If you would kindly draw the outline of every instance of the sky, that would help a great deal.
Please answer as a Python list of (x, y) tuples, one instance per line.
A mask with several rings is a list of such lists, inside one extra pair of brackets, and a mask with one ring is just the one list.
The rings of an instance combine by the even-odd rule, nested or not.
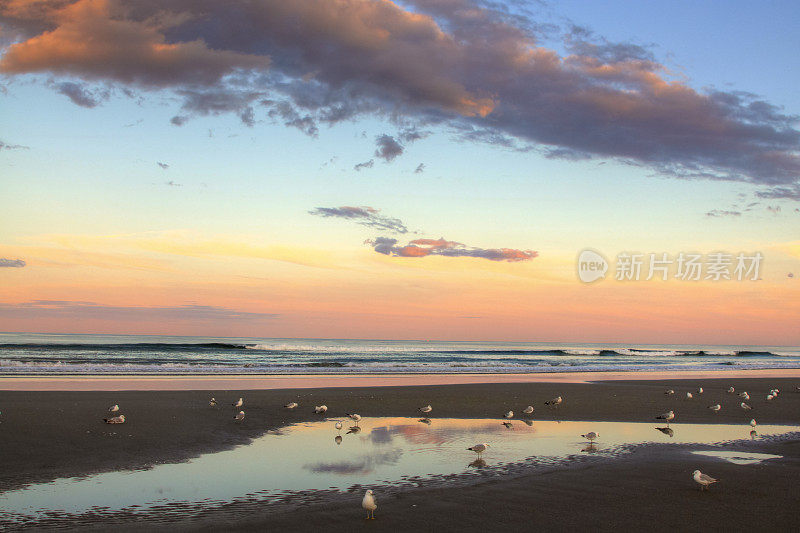
[[(795, 2), (519, 2), (452, 0), (379, 1), (375, 0), (217, 1), (7, 0), (0, 10), (0, 331), (277, 337), (704, 344), (800, 345), (800, 56), (800, 9)], [(587, 284), (579, 275), (577, 257), (590, 248), (608, 262), (605, 277)], [(685, 279), (677, 269), (679, 256), (700, 255), (701, 279)], [(651, 253), (668, 261), (667, 279), (647, 279)], [(641, 253), (641, 279), (626, 277), (624, 258)], [(737, 256), (758, 267), (737, 279)], [(709, 275), (717, 267), (732, 279)]]

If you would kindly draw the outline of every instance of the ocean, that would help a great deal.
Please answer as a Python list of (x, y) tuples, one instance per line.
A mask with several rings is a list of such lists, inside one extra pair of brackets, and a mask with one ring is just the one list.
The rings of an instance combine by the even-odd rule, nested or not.
[(0, 375), (68, 375), (127, 374), (134, 375), (273, 374), (512, 373), (599, 371), (679, 371), (748, 369), (800, 368), (800, 347), (762, 346), (713, 346), (549, 343), (461, 342), (378, 340), (283, 339), (121, 335), (75, 335), (0, 333)]

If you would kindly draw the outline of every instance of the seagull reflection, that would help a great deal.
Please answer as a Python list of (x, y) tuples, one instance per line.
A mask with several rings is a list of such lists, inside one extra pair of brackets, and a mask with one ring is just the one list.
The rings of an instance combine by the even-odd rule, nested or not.
[(583, 448), (581, 450), (582, 452), (589, 453), (593, 453), (598, 451), (597, 444), (593, 442), (591, 442)]
[(508, 429), (513, 429), (513, 424), (509, 422), (503, 422), (502, 425), (503, 425)]
[(423, 423), (429, 425), (431, 424), (431, 419), (427, 418), (422, 418), (418, 420), (418, 422)]
[(358, 426), (354, 426), (350, 427), (346, 434), (356, 434), (360, 432), (361, 430), (362, 429)]
[(656, 427), (655, 429), (670, 437), (674, 437), (674, 431), (672, 428), (668, 427)]
[(341, 444), (343, 439), (341, 435), (336, 435), (334, 440), (337, 445), (339, 445)]
[(487, 466), (487, 465), (486, 461), (480, 458), (477, 459), (468, 464), (468, 467), (479, 468), (483, 468)]
[(755, 439), (758, 435), (757, 431), (754, 429), (750, 431), (750, 435), (751, 439), (755, 440)]
[(533, 426), (533, 421), (531, 420), (525, 419), (521, 421), (526, 424), (528, 426)]

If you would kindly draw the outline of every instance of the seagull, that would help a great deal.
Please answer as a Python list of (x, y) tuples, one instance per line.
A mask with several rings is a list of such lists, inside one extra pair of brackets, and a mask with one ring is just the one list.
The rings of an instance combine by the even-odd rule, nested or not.
[(107, 410), (110, 412), (115, 412), (119, 411), (119, 406), (115, 404)]
[(718, 482), (718, 480), (707, 475), (702, 473), (700, 470), (695, 470), (692, 475), (694, 481), (698, 483), (702, 490), (707, 490), (708, 485)]
[(120, 424), (125, 423), (125, 416), (123, 415), (119, 415), (112, 417), (103, 419), (106, 424)]
[(749, 400), (750, 398), (747, 392), (746, 391), (739, 394), (739, 397), (745, 400)]
[(237, 421), (240, 421), (244, 419), (245, 415), (244, 411), (239, 411), (239, 413), (233, 418)]
[(669, 436), (669, 437), (673, 437), (674, 435), (674, 430), (668, 427), (656, 427), (655, 429)]
[(362, 503), (362, 508), (366, 510), (367, 514), (366, 519), (374, 519), (374, 511), (377, 507), (377, 503), (372, 490), (367, 490), (363, 498)]
[(284, 405), (284, 407), (288, 409), (293, 409), (297, 407), (298, 407), (299, 404), (295, 402), (291, 402)]
[(774, 399), (774, 395), (770, 394), (766, 396), (766, 400), (769, 401), (773, 400)]
[(355, 422), (356, 426), (357, 426), (359, 422), (362, 418), (361, 415), (353, 413), (354, 414), (347, 414), (348, 417)]
[(509, 419), (513, 418), (514, 416), (514, 412), (511, 410), (504, 414), (504, 418)]
[(336, 421), (335, 426), (335, 427), (337, 430), (341, 430), (343, 427), (343, 425), (341, 421)]
[(340, 445), (342, 441), (342, 436), (340, 435), (336, 435), (334, 440), (337, 445)]
[(209, 405), (212, 406), (216, 406), (217, 404), (216, 398), (212, 397), (209, 402)]
[(546, 402), (545, 401), (545, 405), (550, 405), (557, 406), (561, 404), (563, 400), (561, 396), (559, 396), (555, 398)]
[(328, 409), (326, 405), (323, 405), (319, 406), (315, 406), (314, 411), (315, 414), (324, 414), (327, 410)]
[(671, 395), (675, 394), (675, 391), (672, 389), (668, 389), (663, 393), (666, 395)]
[(699, 387), (697, 392), (699, 393), (697, 394), (703, 394), (704, 391), (702, 387)]
[(523, 412), (524, 414), (529, 415), (533, 413), (534, 411), (534, 407), (530, 405), (523, 410)]
[(750, 423), (749, 423), (751, 427), (755, 428), (757, 425), (757, 423), (755, 419), (751, 419)]
[(741, 402), (740, 405), (742, 409), (747, 410), (751, 410), (752, 408), (751, 406), (744, 402)]
[(593, 431), (589, 432), (589, 433), (581, 435), (583, 437), (587, 439), (591, 443), (599, 437), (599, 434)]
[(735, 392), (735, 388), (734, 387), (730, 387), (727, 391), (727, 393), (731, 394)]
[(718, 412), (721, 410), (721, 406), (720, 404), (716, 404), (714, 405), (707, 407), (714, 412)]
[(469, 448), (467, 448), (468, 451), (472, 451), (476, 453), (477, 453), (479, 457), (490, 445), (486, 443), (481, 443), (473, 446)]
[(243, 399), (240, 397), (237, 402), (236, 402), (233, 404), (232, 405), (237, 408), (239, 408), (243, 406)]
[(513, 424), (509, 422), (503, 422), (502, 425), (503, 425), (508, 429), (513, 429)]
[(665, 420), (669, 425), (669, 422), (675, 418), (675, 415), (673, 411), (669, 411), (669, 412), (664, 413), (656, 417), (654, 417), (658, 420)]
[(431, 405), (426, 405), (426, 406), (418, 408), (418, 412), (419, 411), (426, 414), (431, 412), (432, 410), (432, 409)]
[(693, 397), (692, 393), (688, 392), (686, 394), (686, 399), (692, 399)]

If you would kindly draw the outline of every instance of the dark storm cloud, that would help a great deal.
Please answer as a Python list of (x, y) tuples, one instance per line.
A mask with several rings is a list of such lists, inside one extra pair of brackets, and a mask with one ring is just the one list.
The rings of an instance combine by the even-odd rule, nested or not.
[(343, 206), (341, 207), (318, 207), (308, 212), (316, 216), (338, 218), (351, 220), (361, 225), (377, 229), (403, 234), (409, 231), (400, 219), (385, 216), (380, 214), (378, 209), (366, 206), (357, 207), (349, 206)]
[[(749, 93), (697, 90), (671, 75), (646, 45), (611, 42), (583, 28), (568, 27), (563, 39), (568, 55), (561, 55), (538, 42), (539, 24), (530, 13), (491, 2), (474, 3), (467, 0), (412, 0), (403, 4), (374, 0), (276, 0), (250, 1), (176, 0), (167, 4), (153, 0), (72, 0), (33, 3), (11, 0), (0, 4), (0, 21), (4, 36), (14, 41), (1, 52), (0, 71), (6, 75), (39, 73), (68, 80), (140, 90), (171, 90), (183, 100), (183, 108), (171, 121), (179, 126), (195, 115), (236, 114), (247, 126), (255, 123), (261, 106), (271, 118), (315, 136), (320, 123), (331, 124), (371, 115), (394, 121), (401, 130), (411, 124), (449, 128), (457, 138), (518, 149), (535, 147), (549, 157), (615, 159), (679, 178), (736, 180), (762, 185), (762, 197), (798, 199), (800, 183), (800, 133), (795, 129), (798, 118)], [(389, 161), (403, 152), (401, 142), (412, 142), (400, 133), (380, 144), (375, 155)], [(80, 105), (96, 105), (103, 93), (85, 94), (72, 88), (65, 93)]]

